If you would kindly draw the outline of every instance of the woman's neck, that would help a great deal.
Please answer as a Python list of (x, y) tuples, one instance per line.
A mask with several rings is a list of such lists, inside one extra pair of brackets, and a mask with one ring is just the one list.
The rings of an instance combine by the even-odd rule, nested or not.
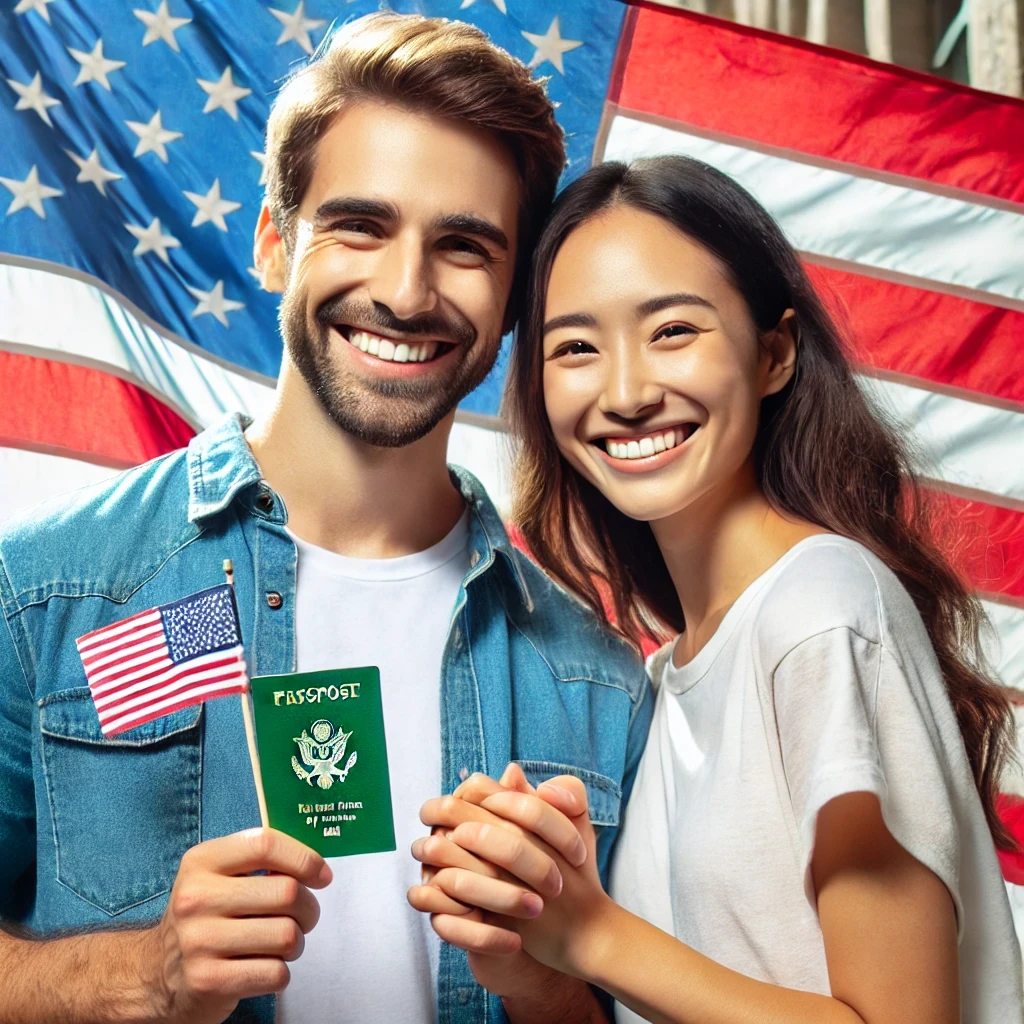
[(674, 515), (650, 524), (678, 594), (687, 627), (676, 645), (673, 661), (679, 666), (691, 660), (710, 639), (727, 612), (743, 591), (799, 541), (826, 531), (810, 523), (786, 518), (773, 508), (756, 484), (752, 466), (747, 465), (726, 483)]

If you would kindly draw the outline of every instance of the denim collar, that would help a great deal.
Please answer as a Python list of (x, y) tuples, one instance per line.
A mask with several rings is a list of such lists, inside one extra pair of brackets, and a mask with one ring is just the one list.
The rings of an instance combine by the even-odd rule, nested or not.
[[(196, 523), (222, 512), (240, 495), (262, 482), (259, 467), (244, 437), (244, 431), (253, 420), (237, 412), (224, 418), (190, 440), (187, 455), (189, 482), (189, 521)], [(518, 559), (501, 518), (482, 485), (471, 473), (458, 466), (449, 466), (450, 477), (471, 510), (470, 540), (472, 566), (465, 580), (466, 585), (500, 561), (514, 585), (514, 589), (527, 611), (532, 613), (534, 605)]]

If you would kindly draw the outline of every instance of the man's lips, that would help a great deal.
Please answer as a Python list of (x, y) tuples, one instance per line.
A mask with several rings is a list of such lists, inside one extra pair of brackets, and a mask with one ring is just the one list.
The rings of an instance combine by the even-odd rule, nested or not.
[(687, 443), (701, 425), (695, 422), (687, 422), (665, 427), (640, 435), (600, 437), (590, 442), (600, 453), (602, 460), (617, 470), (625, 472), (642, 472), (659, 468), (678, 457), (686, 447)]
[(424, 363), (433, 361), (456, 347), (451, 343), (435, 339), (395, 338), (342, 324), (334, 324), (334, 329), (346, 342), (375, 361), (389, 363)]

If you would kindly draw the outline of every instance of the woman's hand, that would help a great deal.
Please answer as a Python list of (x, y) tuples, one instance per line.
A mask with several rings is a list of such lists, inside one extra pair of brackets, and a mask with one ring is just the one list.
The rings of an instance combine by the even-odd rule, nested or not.
[[(518, 766), (511, 765), (502, 779), (515, 785), (511, 790), (476, 775), (459, 789), (461, 799), (488, 813), (488, 819), (453, 814), (451, 808), (424, 806), (424, 820), (445, 829), (450, 843), (475, 859), (473, 866), (457, 867), (447, 865), (454, 858), (446, 849), (446, 863), (435, 865), (426, 849), (418, 851), (424, 861), (440, 868), (429, 883), (450, 900), (485, 911), (481, 918), (466, 919), (465, 915), (436, 910), (435, 929), (444, 938), (474, 952), (488, 953), (498, 948), (510, 948), (518, 934), (525, 952), (556, 970), (579, 976), (581, 959), (591, 944), (601, 940), (600, 927), (612, 905), (601, 886), (597, 870), (594, 832), (589, 820), (585, 786), (576, 777), (566, 776), (544, 782), (534, 794), (523, 790)], [(478, 865), (487, 865), (481, 872), (473, 869)]]

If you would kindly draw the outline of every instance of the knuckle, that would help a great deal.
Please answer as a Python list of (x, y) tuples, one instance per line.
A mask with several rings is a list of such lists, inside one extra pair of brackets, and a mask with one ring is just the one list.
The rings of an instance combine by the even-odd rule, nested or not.
[(293, 907), (299, 900), (304, 887), (294, 878), (287, 875), (278, 876), (278, 900), (281, 906), (286, 907)]
[(266, 975), (261, 986), (268, 992), (279, 993), (286, 988), (290, 980), (290, 969), (284, 961), (276, 961), (266, 967)]
[(439, 806), (439, 810), (442, 816), (446, 818), (454, 817), (460, 799), (450, 795), (446, 795), (440, 799)]
[(223, 985), (219, 970), (214, 962), (209, 959), (192, 964), (187, 971), (187, 978), (188, 986), (193, 992), (202, 996), (209, 996), (218, 993)]
[(197, 915), (202, 912), (206, 904), (207, 895), (203, 888), (186, 884), (181, 884), (172, 891), (172, 908), (175, 915), (180, 918), (185, 918)]
[(270, 858), (274, 851), (276, 844), (274, 834), (267, 828), (256, 828), (246, 833), (248, 843), (253, 856), (260, 861), (265, 861)]

